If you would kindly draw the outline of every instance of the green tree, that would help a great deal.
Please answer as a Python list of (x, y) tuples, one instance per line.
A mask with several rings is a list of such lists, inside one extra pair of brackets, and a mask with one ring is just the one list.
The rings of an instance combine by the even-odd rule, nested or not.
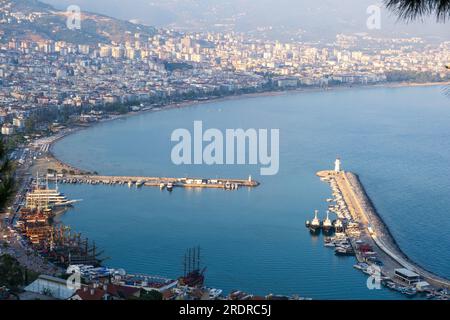
[(3, 208), (7, 200), (11, 194), (14, 186), (12, 175), (13, 169), (10, 162), (7, 158), (7, 152), (2, 140), (0, 136), (0, 208)]
[(36, 122), (34, 117), (29, 117), (25, 122), (25, 132), (30, 133), (32, 133), (34, 130)]
[(13, 257), (9, 255), (2, 255), (0, 258), (0, 286), (5, 286), (13, 290), (17, 290), (19, 286), (23, 285), (24, 279), (23, 271), (18, 261)]
[(147, 301), (152, 300), (162, 300), (163, 298), (163, 296), (161, 292), (154, 290), (149, 291), (143, 290), (141, 290), (139, 298), (131, 298), (134, 300), (143, 300)]

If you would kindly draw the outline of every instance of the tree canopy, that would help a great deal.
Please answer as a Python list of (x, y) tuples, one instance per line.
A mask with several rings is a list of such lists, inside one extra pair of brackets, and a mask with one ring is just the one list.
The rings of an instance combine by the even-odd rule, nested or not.
[(0, 258), (0, 286), (6, 286), (7, 288), (16, 289), (24, 283), (23, 271), (18, 261), (13, 257), (9, 255), (2, 255)]
[(6, 150), (0, 135), (0, 211), (11, 194), (13, 187), (12, 171), (12, 167), (7, 157)]

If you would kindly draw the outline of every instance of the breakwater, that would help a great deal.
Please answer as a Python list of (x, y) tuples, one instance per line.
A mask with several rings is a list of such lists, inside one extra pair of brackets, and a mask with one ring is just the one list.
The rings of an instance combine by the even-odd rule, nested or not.
[(364, 188), (357, 175), (350, 172), (320, 171), (317, 174), (322, 180), (335, 183), (341, 193), (352, 218), (360, 227), (360, 238), (377, 248), (383, 261), (383, 273), (390, 278), (395, 278), (395, 269), (400, 268), (406, 268), (420, 275), (424, 280), (437, 287), (450, 289), (450, 281), (447, 279), (434, 274), (414, 263), (400, 249), (385, 223), (377, 212), (372, 202), (366, 193)]

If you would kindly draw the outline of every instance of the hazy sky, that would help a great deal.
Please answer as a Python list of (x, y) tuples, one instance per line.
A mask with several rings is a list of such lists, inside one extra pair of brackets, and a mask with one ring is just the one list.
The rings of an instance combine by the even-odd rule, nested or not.
[[(259, 27), (273, 27), (279, 32), (283, 30), (294, 31), (300, 29), (305, 30), (307, 35), (314, 37), (328, 37), (340, 32), (370, 32), (388, 35), (393, 34), (405, 34), (423, 36), (439, 36), (450, 40), (450, 24), (436, 24), (432, 18), (423, 23), (417, 23), (409, 24), (397, 21), (396, 17), (382, 6), (381, 0), (239, 0), (95, 0), (42, 0), (62, 9), (71, 4), (78, 4), (82, 10), (100, 13), (127, 20), (135, 20), (145, 24), (161, 27), (172, 27), (180, 29), (184, 28), (194, 30), (221, 28), (225, 25), (231, 26), (235, 30), (241, 31), (254, 30)], [(377, 3), (382, 9), (381, 14), (381, 29), (377, 31), (371, 31), (366, 28), (366, 21), (369, 16), (366, 11), (369, 6)]]

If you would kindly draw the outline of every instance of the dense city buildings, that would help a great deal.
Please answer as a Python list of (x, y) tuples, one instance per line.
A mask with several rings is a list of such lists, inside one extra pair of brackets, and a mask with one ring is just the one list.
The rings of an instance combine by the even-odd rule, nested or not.
[[(137, 159), (154, 160), (161, 146), (151, 144), (151, 154), (141, 153), (148, 145), (139, 145), (136, 137), (164, 136), (161, 131), (119, 132), (130, 139), (121, 141), (122, 152), (133, 159), (121, 158), (115, 163), (100, 143), (88, 151), (88, 158), (98, 158), (101, 164), (122, 165), (132, 173), (122, 176), (101, 167), (87, 165), (80, 154), (87, 141), (70, 143), (78, 159), (66, 163), (53, 148), (55, 144), (99, 121), (123, 119), (128, 113), (150, 116), (140, 111), (158, 111), (231, 96), (313, 89), (315, 96), (326, 96), (330, 88), (450, 83), (450, 42), (442, 38), (425, 38), (411, 36), (385, 37), (368, 32), (338, 33), (333, 40), (275, 40), (250, 32), (221, 31), (197, 32), (155, 28), (86, 12), (81, 25), (72, 30), (65, 20), (71, 14), (33, 0), (0, 1), (0, 300), (310, 300), (293, 289), (332, 299), (345, 291), (352, 292), (347, 298), (411, 298), (449, 300), (450, 280), (416, 263), (400, 249), (408, 239), (398, 244), (386, 223), (376, 209), (358, 176), (345, 168), (338, 157), (333, 170), (318, 171), (315, 175), (330, 186), (331, 194), (307, 185), (312, 169), (332, 152), (358, 150), (354, 162), (368, 163), (369, 169), (357, 168), (382, 189), (411, 197), (399, 199), (399, 203), (414, 202), (424, 190), (412, 188), (411, 171), (420, 176), (418, 153), (431, 156), (429, 168), (437, 158), (432, 140), (448, 136), (434, 117), (438, 113), (445, 120), (442, 108), (423, 122), (430, 121), (425, 142), (420, 145), (422, 134), (410, 130), (423, 121), (420, 114), (415, 118), (419, 105), (409, 102), (419, 95), (413, 91), (385, 97), (364, 108), (371, 97), (391, 88), (335, 90), (352, 96), (319, 103), (306, 98), (298, 108), (278, 108), (297, 104), (298, 100), (263, 108), (255, 101), (256, 108), (249, 112), (240, 107), (238, 115), (220, 114), (220, 124), (232, 128), (237, 118), (253, 120), (242, 127), (257, 128), (267, 119), (276, 123), (274, 140), (270, 139), (271, 152), (245, 152), (246, 143), (262, 149), (267, 129), (257, 131), (252, 129), (226, 129), (225, 139), (218, 128), (203, 132), (201, 121), (213, 119), (206, 116), (194, 123), (194, 149), (194, 161), (172, 161), (171, 165), (234, 165), (234, 141), (238, 150), (236, 165), (245, 165), (246, 155), (253, 166), (262, 158), (272, 167), (272, 156), (278, 160), (271, 179), (256, 181), (251, 170), (245, 179), (230, 177), (229, 171), (220, 171), (203, 178), (187, 174), (166, 177), (173, 168), (131, 168)], [(86, 237), (62, 216), (81, 202), (75, 213), (89, 212), (88, 223), (92, 230), (84, 230)], [(122, 253), (131, 249), (126, 241), (131, 241), (137, 257), (148, 257), (153, 265), (142, 259), (139, 263), (165, 276), (143, 274)], [(345, 276), (335, 262), (350, 257), (356, 259), (353, 267), (368, 276), (368, 281)], [(191, 241), (203, 241), (210, 256), (205, 260), (212, 265), (212, 282), (207, 281), (200, 244), (179, 253)], [(107, 188), (119, 190), (120, 186), (134, 195), (145, 195), (145, 200), (120, 195), (123, 208), (105, 199), (112, 194)], [(224, 151), (214, 148), (214, 161), (207, 161), (208, 155), (202, 148), (208, 132), (218, 132), (214, 140)], [(99, 249), (93, 235), (104, 230), (119, 241), (124, 252), (110, 250), (116, 242), (103, 240), (99, 245), (112, 247)], [(412, 222), (414, 211), (440, 213), (420, 205), (392, 209), (398, 220), (403, 211)], [(410, 155), (413, 165), (400, 182), (394, 180), (395, 166)], [(196, 203), (188, 198), (171, 203), (183, 190), (204, 190), (202, 202)], [(299, 221), (321, 197), (324, 216), (314, 209), (314, 220)], [(92, 198), (70, 200), (60, 188), (75, 190)], [(186, 119), (186, 114), (177, 114), (175, 119), (163, 113), (162, 126)], [(119, 146), (117, 135), (105, 133), (107, 146)], [(382, 113), (397, 106), (408, 107), (408, 112)], [(105, 264), (111, 251), (123, 261)], [(276, 181), (281, 150), (285, 168)], [(236, 198), (207, 197), (218, 190)], [(307, 240), (301, 246), (300, 228), (307, 230)], [(292, 138), (279, 143), (280, 129)], [(154, 243), (163, 248), (161, 257), (155, 254)], [(389, 172), (377, 168), (388, 168), (391, 157), (396, 162)], [(445, 149), (439, 145), (439, 155), (445, 164)], [(184, 220), (178, 221), (167, 213), (180, 213)], [(440, 130), (432, 137), (430, 128), (436, 124)], [(420, 103), (432, 100), (430, 90)], [(127, 149), (128, 144), (138, 146), (139, 152)], [(301, 277), (318, 283), (295, 282)], [(164, 244), (166, 234), (172, 237), (170, 245)], [(384, 143), (397, 152), (382, 150)], [(108, 229), (111, 220), (120, 229)], [(333, 250), (331, 255), (324, 255), (325, 247)], [(390, 190), (396, 182), (401, 192)], [(162, 215), (155, 218), (150, 214), (159, 210)], [(382, 285), (391, 291), (388, 295), (381, 291)], [(131, 216), (137, 211), (145, 213), (137, 218)], [(160, 201), (168, 206), (151, 207)], [(147, 187), (159, 191), (145, 194)], [(122, 121), (130, 128), (135, 127), (132, 122)], [(363, 109), (376, 115), (359, 114)], [(94, 195), (94, 187), (105, 192)], [(220, 271), (224, 259), (229, 265)], [(421, 186), (430, 176), (419, 179)], [(121, 268), (122, 264), (131, 269), (130, 273)], [(210, 226), (220, 226), (223, 230), (216, 231)], [(179, 314), (188, 314), (188, 305)], [(206, 220), (219, 216), (224, 220)], [(352, 93), (363, 91), (359, 98)], [(245, 288), (229, 288), (236, 284)], [(433, 227), (446, 229), (444, 224)]]
[[(418, 38), (389, 39), (372, 37), (367, 34), (337, 35), (334, 43), (320, 43), (282, 42), (257, 39), (242, 33), (183, 33), (167, 30), (155, 30), (154, 36), (146, 37), (139, 33), (128, 33), (125, 41), (120, 43), (76, 44), (67, 42), (38, 39), (34, 40), (15, 38), (0, 40), (0, 123), (12, 125), (19, 133), (25, 129), (27, 118), (36, 113), (67, 108), (78, 109), (78, 120), (85, 122), (94, 121), (100, 114), (82, 114), (105, 105), (111, 106), (108, 110), (96, 111), (137, 111), (144, 107), (154, 107), (168, 102), (191, 100), (235, 94), (306, 87), (326, 87), (338, 85), (364, 85), (391, 82), (424, 82), (449, 80), (444, 66), (450, 59), (450, 42), (434, 43)], [(0, 24), (17, 23), (17, 19), (33, 21), (36, 14), (21, 14), (16, 11), (9, 14), (7, 8), (3, 8)], [(12, 134), (7, 125), (4, 134)]]

